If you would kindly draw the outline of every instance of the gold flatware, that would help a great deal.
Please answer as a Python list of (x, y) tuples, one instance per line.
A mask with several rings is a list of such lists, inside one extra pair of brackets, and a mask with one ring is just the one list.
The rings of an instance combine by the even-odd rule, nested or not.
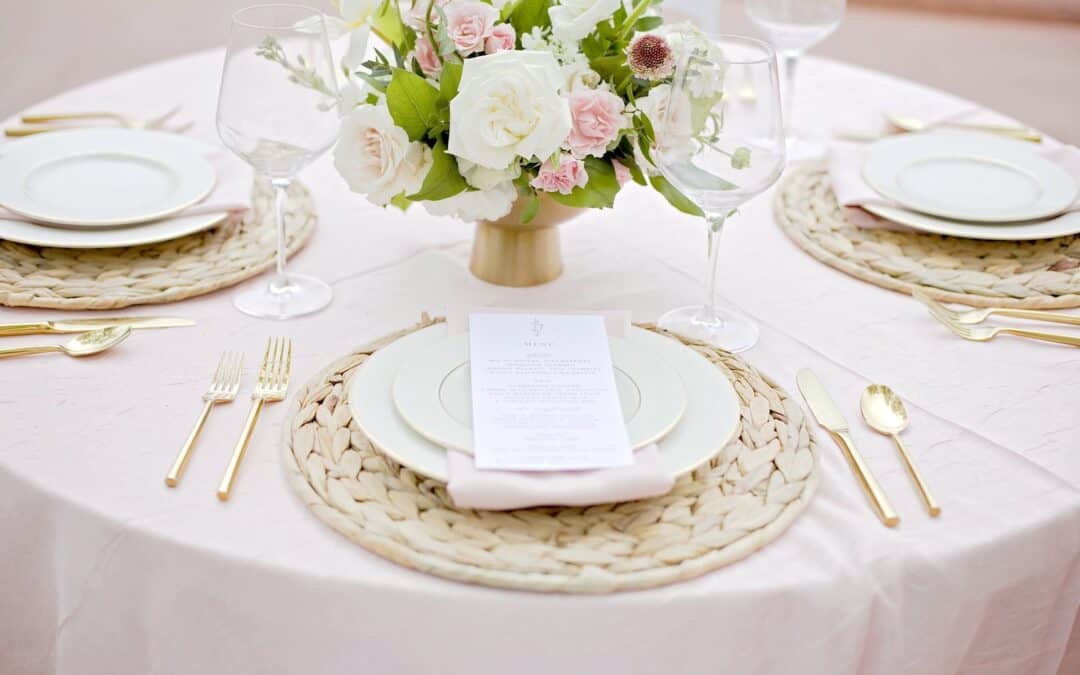
[(863, 391), (860, 401), (861, 412), (868, 425), (876, 431), (893, 439), (907, 471), (916, 488), (923, 500), (930, 516), (936, 517), (941, 513), (941, 509), (927, 487), (926, 483), (915, 465), (899, 435), (909, 424), (908, 415), (901, 399), (886, 385), (872, 384)]
[(992, 327), (980, 327), (961, 324), (953, 319), (947, 312), (943, 312), (934, 306), (928, 304), (927, 306), (931, 314), (955, 334), (963, 339), (980, 342), (988, 341), (1002, 334), (1041, 341), (1080, 347), (1080, 336), (1075, 336), (1016, 328), (996, 326)]
[(134, 329), (150, 329), (194, 326), (195, 322), (187, 319), (168, 317), (112, 317), (108, 318), (79, 319), (7, 324), (0, 324), (0, 337), (37, 334), (57, 334), (76, 333), (117, 326), (127, 326)]
[(195, 425), (165, 479), (167, 487), (176, 487), (187, 464), (196, 441), (213, 407), (217, 404), (233, 401), (238, 393), (242, 369), (242, 354), (226, 352), (222, 355), (214, 374), (209, 387), (202, 397), (205, 403)]
[(1015, 138), (1021, 140), (1038, 143), (1042, 142), (1043, 137), (1040, 133), (1030, 128), (1000, 125), (952, 122), (945, 122), (931, 123), (915, 117), (886, 113), (885, 117), (889, 123), (898, 129), (908, 132), (915, 132), (927, 130), (933, 128), (947, 128), (972, 131), (978, 131)]
[(1080, 316), (1048, 311), (1004, 308), (987, 308), (966, 310), (960, 311), (951, 309), (929, 297), (917, 289), (912, 296), (943, 315), (947, 315), (956, 323), (966, 325), (978, 324), (992, 315), (1080, 326)]
[(83, 357), (93, 355), (107, 350), (117, 345), (131, 335), (132, 328), (127, 326), (113, 326), (93, 331), (82, 333), (63, 345), (47, 345), (0, 349), (0, 358), (5, 358), (57, 352), (73, 357)]
[(819, 424), (828, 431), (842, 451), (879, 518), (886, 527), (895, 527), (900, 521), (883, 490), (874, 477), (855, 445), (848, 431), (849, 427), (841, 412), (814, 373), (808, 369), (802, 369), (797, 374), (797, 384), (799, 389)]
[(240, 437), (217, 492), (218, 498), (223, 501), (228, 500), (239, 466), (242, 461), (261, 410), (264, 403), (284, 400), (287, 391), (291, 369), (292, 344), (288, 338), (269, 339), (264, 357), (252, 395), (252, 406)]
[(31, 114), (21, 116), (22, 125), (5, 128), (5, 134), (10, 137), (19, 137), (54, 131), (88, 127), (93, 125), (77, 123), (98, 120), (110, 121), (122, 127), (133, 129), (159, 130), (180, 133), (190, 129), (193, 123), (189, 123), (177, 126), (167, 127), (166, 123), (182, 109), (178, 104), (164, 114), (150, 118), (140, 118), (115, 112), (103, 111)]

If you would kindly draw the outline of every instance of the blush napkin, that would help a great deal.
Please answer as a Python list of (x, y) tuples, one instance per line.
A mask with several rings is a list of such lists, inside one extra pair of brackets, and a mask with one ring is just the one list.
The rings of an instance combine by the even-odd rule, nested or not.
[[(624, 467), (575, 471), (529, 472), (476, 469), (473, 456), (448, 448), (448, 492), (457, 507), (490, 510), (505, 510), (538, 506), (581, 506), (646, 498), (666, 494), (673, 487), (674, 477), (667, 474), (660, 463), (659, 446), (653, 444), (634, 451), (634, 464)], [(623, 337), (629, 332), (631, 316), (626, 312), (577, 312), (604, 316), (609, 337)], [(468, 313), (518, 311), (487, 308), (449, 311), (447, 321), (449, 335), (468, 331)], [(576, 312), (553, 312), (569, 314)]]
[[(866, 205), (877, 205), (904, 208), (877, 192), (867, 184), (862, 175), (862, 168), (871, 147), (865, 143), (835, 142), (829, 147), (828, 168), (832, 188), (839, 204), (844, 208), (847, 219), (861, 229), (882, 229), (911, 232), (915, 229), (876, 216), (858, 207)], [(1080, 185), (1080, 148), (1047, 139), (1036, 150), (1043, 156), (1064, 168)], [(1067, 210), (1080, 211), (1080, 198)]]

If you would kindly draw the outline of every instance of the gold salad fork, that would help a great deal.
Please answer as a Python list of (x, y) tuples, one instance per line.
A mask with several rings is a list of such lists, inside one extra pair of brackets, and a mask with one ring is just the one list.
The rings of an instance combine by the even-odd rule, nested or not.
[(122, 127), (139, 130), (158, 130), (181, 133), (191, 128), (193, 122), (178, 126), (166, 127), (166, 123), (182, 109), (178, 104), (160, 116), (148, 118), (141, 118), (110, 111), (28, 114), (21, 117), (22, 125), (5, 129), (5, 134), (12, 137), (27, 136), (52, 131), (76, 128), (83, 125), (71, 124), (53, 124), (57, 122), (76, 122), (94, 120), (109, 120)]
[(230, 402), (235, 399), (239, 389), (242, 369), (242, 354), (238, 353), (225, 352), (219, 362), (207, 391), (203, 394), (204, 406), (195, 425), (165, 479), (167, 487), (176, 487), (187, 464), (196, 441), (212, 409), (216, 404)]
[(967, 340), (983, 342), (988, 341), (1001, 334), (1073, 346), (1080, 347), (1080, 336), (1074, 336), (1008, 327), (979, 327), (958, 323), (948, 312), (943, 312), (937, 307), (938, 303), (926, 303), (923, 297), (915, 296), (926, 304), (931, 314), (958, 336)]
[(991, 316), (999, 316), (1080, 326), (1080, 315), (1074, 315), (1050, 311), (1002, 308), (989, 308), (973, 309), (960, 311), (949, 308), (926, 295), (920, 291), (914, 291), (913, 296), (928, 306), (934, 308), (941, 313), (948, 316), (957, 323), (968, 325), (980, 323)]
[(228, 500), (240, 464), (244, 456), (253, 431), (264, 403), (284, 400), (287, 391), (291, 369), (292, 344), (288, 338), (269, 339), (255, 387), (252, 393), (252, 406), (242, 432), (218, 489), (217, 496), (222, 501)]

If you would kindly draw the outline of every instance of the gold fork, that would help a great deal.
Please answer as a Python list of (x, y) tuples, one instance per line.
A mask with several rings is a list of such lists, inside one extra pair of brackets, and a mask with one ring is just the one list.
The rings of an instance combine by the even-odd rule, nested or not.
[(252, 406), (240, 437), (217, 492), (218, 498), (223, 501), (228, 500), (239, 466), (242, 461), (261, 410), (264, 403), (284, 400), (287, 391), (291, 369), (292, 344), (288, 338), (271, 338), (268, 342), (264, 357), (252, 395)]
[(196, 441), (213, 407), (217, 404), (233, 401), (238, 393), (242, 369), (242, 354), (226, 352), (221, 356), (209, 387), (202, 397), (205, 403), (195, 425), (165, 479), (167, 487), (176, 487), (187, 464)]
[(1080, 325), (1080, 316), (1048, 311), (1002, 308), (994, 308), (974, 309), (962, 311), (954, 310), (934, 300), (920, 291), (913, 291), (913, 296), (928, 306), (937, 309), (941, 314), (949, 316), (955, 323), (968, 325), (980, 323), (992, 315), (1057, 323), (1069, 325)]
[(57, 122), (76, 122), (86, 120), (110, 120), (122, 127), (139, 130), (159, 130), (181, 133), (192, 127), (193, 123), (166, 128), (166, 123), (182, 109), (178, 104), (160, 116), (149, 118), (140, 118), (115, 112), (102, 111), (34, 114), (28, 114), (21, 117), (22, 125), (5, 128), (5, 135), (12, 137), (27, 136), (52, 131), (77, 128), (84, 125), (72, 124), (53, 124)]
[(932, 305), (927, 304), (931, 314), (958, 336), (967, 340), (983, 342), (988, 341), (1000, 334), (1005, 334), (1019, 337), (1080, 347), (1080, 336), (1072, 336), (1060, 334), (1006, 327), (976, 327), (958, 323), (948, 314), (940, 311)]

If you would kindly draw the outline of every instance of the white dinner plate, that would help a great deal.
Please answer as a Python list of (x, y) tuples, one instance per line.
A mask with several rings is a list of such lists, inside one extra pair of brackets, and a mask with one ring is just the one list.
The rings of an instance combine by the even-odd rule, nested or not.
[(67, 228), (40, 225), (23, 221), (0, 218), (0, 239), (36, 246), (81, 249), (125, 247), (155, 243), (174, 239), (208, 229), (219, 224), (228, 217), (227, 213), (178, 216), (133, 227), (103, 228)]
[(919, 230), (936, 234), (972, 239), (998, 241), (1019, 241), (1045, 239), (1071, 235), (1080, 233), (1080, 212), (1070, 212), (1047, 220), (988, 224), (944, 219), (901, 208), (868, 204), (861, 207), (879, 217)]
[[(740, 410), (737, 395), (732, 385), (716, 366), (695, 351), (668, 337), (634, 327), (627, 334), (626, 340), (645, 349), (671, 367), (682, 381), (686, 397), (686, 406), (682, 419), (658, 444), (662, 467), (673, 476), (684, 474), (700, 466), (721, 451), (737, 434), (740, 422)], [(439, 324), (412, 333), (375, 352), (354, 374), (348, 392), (350, 406), (354, 419), (373, 444), (391, 458), (421, 474), (444, 482), (448, 480), (446, 448), (419, 435), (399, 414), (393, 398), (394, 381), (402, 366), (445, 340), (447, 333), (446, 324)]]
[(0, 204), (11, 211), (40, 222), (75, 227), (113, 227), (158, 220), (174, 214), (201, 201), (211, 192), (216, 180), (214, 169), (204, 156), (205, 144), (175, 134), (124, 129), (82, 129), (38, 135), (5, 145), (0, 155)]
[[(445, 338), (406, 363), (398, 372), (393, 387), (395, 405), (402, 418), (418, 433), (434, 443), (470, 454), (473, 452), (472, 403), (468, 333), (459, 333)], [(681, 379), (675, 371), (639, 342), (614, 337), (610, 342), (616, 384), (631, 449), (636, 450), (659, 440), (674, 428), (685, 413), (686, 395)]]
[(897, 136), (878, 141), (871, 148), (863, 167), (863, 178), (875, 191), (909, 209), (948, 219), (987, 223), (1020, 221), (1046, 218), (1060, 214), (1076, 200), (1078, 187), (1074, 178), (1060, 166), (1038, 154), (1030, 143), (986, 134), (949, 131), (937, 131)]

